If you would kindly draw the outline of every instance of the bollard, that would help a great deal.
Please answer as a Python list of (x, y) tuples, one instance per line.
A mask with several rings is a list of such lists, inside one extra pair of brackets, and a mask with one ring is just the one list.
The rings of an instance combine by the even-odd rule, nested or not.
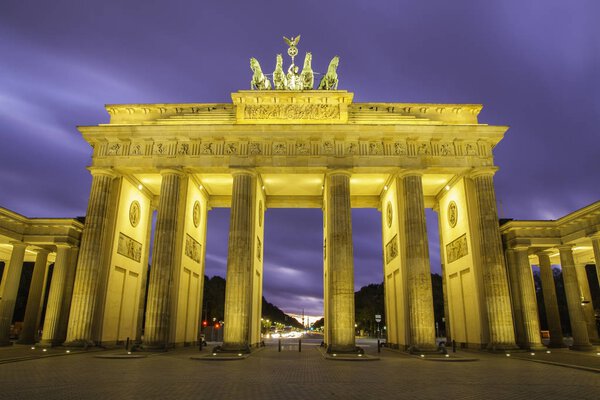
[(298, 351), (301, 352), (301, 348), (302, 344), (301, 338), (300, 337), (299, 342)]
[(129, 347), (130, 339), (131, 338), (127, 337), (126, 344), (126, 351), (129, 351)]
[(199, 344), (199, 351), (202, 351), (203, 345), (203, 341), (204, 340), (200, 339)]
[(281, 352), (281, 337), (278, 341), (278, 352)]
[(456, 344), (455, 340), (452, 340), (452, 349), (453, 353), (456, 353)]
[(381, 351), (381, 346), (380, 339), (378, 339), (377, 342), (377, 352), (380, 353)]

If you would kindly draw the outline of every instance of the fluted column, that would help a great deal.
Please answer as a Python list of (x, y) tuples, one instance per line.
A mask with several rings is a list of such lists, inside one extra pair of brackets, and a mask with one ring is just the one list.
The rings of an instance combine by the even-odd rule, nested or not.
[(572, 350), (581, 350), (586, 351), (594, 349), (589, 340), (586, 321), (582, 309), (579, 287), (571, 245), (559, 246), (559, 248), (562, 272), (569, 314), (570, 321), (573, 340)]
[(549, 255), (544, 253), (538, 253), (540, 272), (545, 309), (550, 333), (550, 347), (564, 347), (563, 337), (559, 310), (557, 300), (554, 277), (552, 269)]
[(502, 253), (502, 247), (493, 180), (494, 169), (481, 169), (471, 175), (474, 186), (477, 203), (476, 208), (479, 234), (478, 241), (480, 261), (479, 266), (482, 270), (490, 339), (488, 346), (489, 350), (503, 350), (516, 348), (507, 276)]
[(523, 313), (521, 301), (522, 296), (521, 295), (519, 280), (519, 271), (517, 255), (515, 250), (511, 248), (506, 250), (506, 255), (507, 269), (509, 281), (511, 302), (512, 303), (513, 317), (515, 330), (516, 342), (520, 347), (527, 348), (526, 341), (527, 343), (523, 319)]
[(111, 171), (100, 169), (91, 169), (92, 183), (89, 202), (83, 232), (79, 258), (78, 262), (69, 318), (68, 331), (66, 345), (75, 346), (86, 346), (90, 344), (94, 344), (92, 331), (95, 312), (100, 271), (102, 267), (103, 255), (106, 245), (105, 241), (110, 209), (110, 198), (114, 176)]
[(407, 272), (408, 304), (410, 339), (411, 351), (436, 350), (435, 333), (435, 322), (433, 308), (433, 299), (426, 227), (422, 181), (422, 173), (410, 172), (400, 176), (401, 183), (399, 187), (398, 199), (401, 203), (398, 208), (403, 210), (404, 219), (403, 233), (404, 237), (401, 242), (405, 243), (404, 254), (405, 267)]
[(42, 338), (39, 345), (46, 346), (54, 346), (63, 343), (59, 336), (59, 330), (61, 314), (65, 297), (65, 291), (67, 272), (69, 264), (70, 246), (61, 244), (57, 246), (56, 258), (50, 284), (48, 299), (43, 327)]
[(64, 298), (62, 302), (62, 307), (61, 309), (58, 330), (56, 338), (58, 343), (63, 343), (66, 339), (69, 316), (73, 293), (76, 268), (79, 251), (79, 247), (71, 247), (69, 253), (67, 271), (65, 281)]
[(588, 332), (588, 336), (591, 343), (597, 343), (599, 339), (598, 332), (596, 324), (594, 307), (586, 270), (586, 264), (577, 264), (575, 268), (579, 285), (582, 308)]
[(596, 275), (600, 285), (600, 232), (598, 232), (591, 236), (592, 243), (595, 263), (596, 271)]
[(515, 250), (515, 258), (517, 262), (519, 288), (522, 312), (522, 318), (525, 337), (525, 345), (527, 349), (538, 350), (545, 348), (541, 341), (539, 319), (535, 287), (531, 266), (529, 260), (528, 251), (528, 247), (517, 247)]
[(10, 345), (10, 329), (15, 307), (22, 269), (24, 256), (27, 244), (19, 242), (12, 242), (12, 249), (10, 261), (5, 265), (2, 280), (0, 287), (0, 346)]
[(357, 352), (355, 343), (353, 251), (350, 194), (350, 175), (348, 171), (337, 170), (327, 173), (325, 188), (326, 212), (327, 262), (329, 278), (329, 286), (328, 290), (329, 300), (330, 334), (327, 352), (332, 353)]
[(48, 269), (48, 257), (49, 251), (45, 249), (40, 249), (37, 253), (30, 286), (23, 323), (23, 327), (19, 336), (19, 343), (24, 344), (32, 344), (36, 342), (38, 338), (36, 337), (39, 325), (40, 316), (43, 303), (46, 276)]
[(233, 176), (233, 182), (228, 250), (224, 318), (224, 326), (222, 351), (241, 352), (249, 352), (248, 334), (250, 329), (250, 323), (253, 259), (254, 214), (256, 199), (256, 175), (249, 171), (234, 171)]
[(171, 318), (170, 312), (173, 293), (171, 289), (175, 265), (177, 257), (176, 250), (178, 223), (178, 217), (180, 213), (180, 198), (182, 182), (182, 172), (178, 170), (161, 170), (162, 180), (156, 226), (152, 263), (150, 270), (150, 280), (149, 285), (143, 346), (148, 349), (165, 349), (173, 344), (174, 339), (170, 338)]

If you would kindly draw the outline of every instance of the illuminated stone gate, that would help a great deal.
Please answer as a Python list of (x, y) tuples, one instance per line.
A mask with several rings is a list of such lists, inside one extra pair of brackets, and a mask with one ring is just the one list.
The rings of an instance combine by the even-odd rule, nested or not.
[(435, 337), (425, 207), (438, 211), (447, 312), (453, 339), (470, 347), (515, 348), (515, 335), (493, 185), (494, 168), (492, 150), (508, 128), (478, 123), (480, 105), (448, 104), (353, 103), (353, 94), (342, 90), (268, 91), (264, 90), (233, 92), (231, 104), (138, 104), (105, 106), (110, 116), (110, 123), (78, 128), (93, 148), (91, 193), (79, 257), (68, 328), (67, 344), (112, 344), (131, 338), (142, 339), (142, 320), (153, 209), (157, 215), (143, 342), (146, 348), (161, 348), (198, 342), (203, 286), (207, 211), (212, 207), (231, 207), (223, 350), (240, 351), (259, 343), (263, 270), (264, 227), (263, 216), (267, 208), (323, 208), (325, 339), (330, 351), (356, 351), (354, 335), (353, 266), (351, 207), (381, 209), (388, 343), (401, 348), (434, 349)]

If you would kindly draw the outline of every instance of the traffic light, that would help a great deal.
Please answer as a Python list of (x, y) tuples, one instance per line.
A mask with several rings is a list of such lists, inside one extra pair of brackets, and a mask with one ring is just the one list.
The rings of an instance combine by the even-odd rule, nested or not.
[(214, 327), (216, 328), (214, 329), (219, 329), (220, 325), (218, 322), (216, 323), (215, 323)]
[(202, 320), (202, 325), (203, 327), (207, 327), (208, 324), (206, 320), (204, 320), (203, 322)]

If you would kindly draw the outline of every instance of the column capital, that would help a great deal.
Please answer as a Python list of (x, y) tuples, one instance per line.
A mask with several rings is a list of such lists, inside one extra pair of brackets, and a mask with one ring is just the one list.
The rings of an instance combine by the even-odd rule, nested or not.
[(527, 251), (529, 250), (531, 246), (531, 242), (528, 240), (521, 240), (517, 239), (515, 240), (511, 240), (508, 244), (508, 248), (517, 251)]
[(172, 175), (176, 175), (181, 176), (179, 177), (185, 176), (185, 172), (182, 169), (178, 168), (164, 168), (159, 170), (159, 172), (161, 176)]
[(402, 178), (410, 176), (417, 176), (421, 177), (424, 175), (424, 171), (421, 169), (404, 169), (396, 172), (395, 175), (398, 178)]
[(574, 245), (570, 244), (562, 244), (555, 247), (560, 251), (558, 252), (572, 252)]
[(44, 248), (39, 248), (35, 250), (36, 254), (47, 254), (51, 253), (51, 250)]
[(111, 168), (93, 167), (92, 165), (91, 167), (87, 167), (88, 170), (93, 177), (98, 176), (107, 176), (111, 178), (115, 178), (117, 175), (115, 171)]
[(9, 244), (13, 246), (13, 250), (15, 248), (26, 248), (29, 244), (24, 242), (18, 241), (10, 241)]
[(230, 172), (232, 176), (240, 176), (240, 175), (256, 177), (258, 175), (256, 171), (254, 169), (240, 168), (232, 168)]
[(499, 168), (495, 166), (487, 166), (485, 167), (478, 167), (474, 168), (469, 172), (465, 175), (471, 178), (475, 178), (483, 176), (494, 176), (496, 172), (497, 172)]
[(352, 174), (351, 170), (342, 168), (338, 168), (340, 169), (328, 169), (326, 173), (325, 174), (326, 176), (337, 175), (344, 175), (350, 177), (352, 176)]

